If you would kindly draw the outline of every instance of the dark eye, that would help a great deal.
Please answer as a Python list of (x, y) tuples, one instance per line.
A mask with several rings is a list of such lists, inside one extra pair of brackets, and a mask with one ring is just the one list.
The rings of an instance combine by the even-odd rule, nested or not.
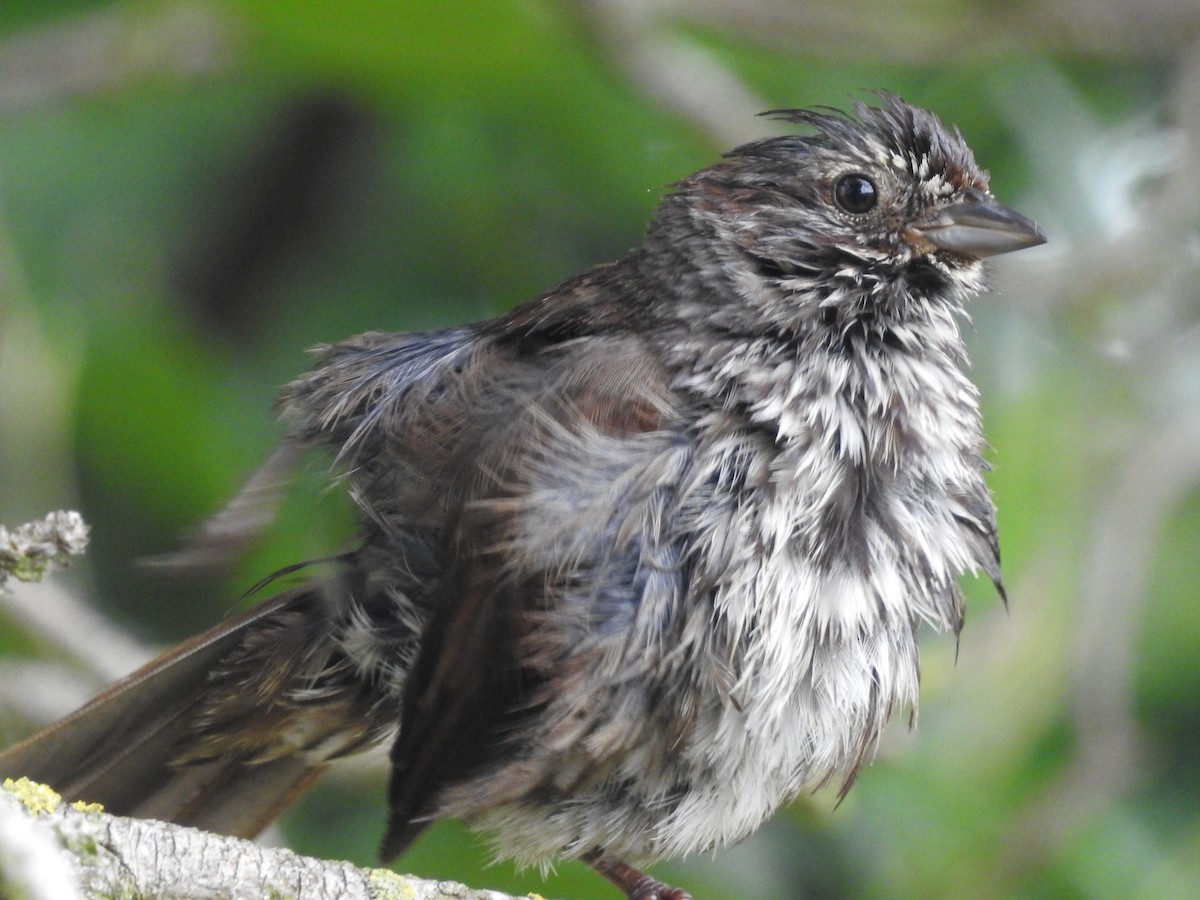
[(839, 206), (847, 212), (854, 214), (860, 214), (868, 212), (877, 204), (877, 190), (872, 181), (862, 174), (849, 174), (841, 178), (835, 186), (834, 195)]

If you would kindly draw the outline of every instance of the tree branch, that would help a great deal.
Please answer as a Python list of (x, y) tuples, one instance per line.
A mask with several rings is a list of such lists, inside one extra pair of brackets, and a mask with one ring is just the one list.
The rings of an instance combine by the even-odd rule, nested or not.
[(471, 889), (457, 883), (423, 880), (382, 869), (361, 869), (345, 862), (317, 860), (280, 848), (267, 848), (242, 840), (160, 822), (112, 816), (86, 804), (65, 804), (47, 787), (24, 779), (5, 781), (0, 793), (0, 895), (63, 900), (67, 898), (154, 897), (163, 900), (198, 900), (285, 897), (300, 900), (365, 900), (400, 897), (410, 900), (515, 900), (501, 892)]

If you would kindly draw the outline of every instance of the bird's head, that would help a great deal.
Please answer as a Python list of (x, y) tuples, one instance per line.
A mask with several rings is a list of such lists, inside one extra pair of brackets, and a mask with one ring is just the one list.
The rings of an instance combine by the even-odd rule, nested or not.
[(889, 309), (902, 314), (916, 301), (944, 300), (955, 305), (981, 286), (981, 258), (1043, 243), (1046, 237), (1034, 222), (994, 200), (988, 189), (988, 177), (957, 130), (945, 127), (936, 116), (888, 94), (880, 94), (880, 106), (858, 103), (850, 114), (831, 110), (778, 110), (766, 115), (806, 126), (811, 133), (762, 139), (730, 151), (720, 163), (681, 182), (670, 203), (719, 249), (719, 269), (732, 279), (738, 293), (757, 308), (770, 307), (774, 318), (807, 318), (816, 310), (854, 316)]

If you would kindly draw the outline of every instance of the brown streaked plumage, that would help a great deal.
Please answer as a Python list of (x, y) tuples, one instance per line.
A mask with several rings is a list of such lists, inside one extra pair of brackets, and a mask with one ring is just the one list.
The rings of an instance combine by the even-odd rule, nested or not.
[[(836, 778), (848, 789), (893, 710), (917, 704), (917, 624), (958, 631), (963, 615), (958, 576), (979, 569), (1000, 583), (998, 547), (976, 391), (965, 376), (958, 322), (963, 303), (982, 286), (981, 258), (1043, 242), (1038, 226), (996, 202), (963, 139), (928, 113), (882, 94), (878, 108), (777, 113), (811, 133), (756, 142), (682, 181), (662, 202), (643, 241), (620, 260), (586, 271), (498, 319), (429, 334), (367, 334), (323, 349), (319, 364), (282, 394), (289, 446), (326, 449), (361, 511), (361, 544), (325, 575), (200, 638), (114, 688), (74, 717), (0, 756), (0, 774), (28, 774), (115, 808), (249, 834), (332, 758), (374, 741), (392, 740), (391, 814), (382, 852), (392, 858), (434, 819), (459, 816), (490, 835), (496, 854), (526, 863), (580, 857), (638, 900), (686, 897), (630, 867), (743, 839), (793, 795)], [(79, 746), (119, 720), (121, 737), (90, 753)]]

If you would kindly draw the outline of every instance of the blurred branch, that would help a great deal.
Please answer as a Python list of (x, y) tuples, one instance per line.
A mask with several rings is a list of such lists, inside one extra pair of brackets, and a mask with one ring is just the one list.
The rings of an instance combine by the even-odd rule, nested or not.
[(4, 788), (0, 786), (0, 889), (6, 897), (17, 897), (29, 900), (82, 900), (82, 895), (68, 867), (62, 864), (64, 852), (59, 837), (47, 823), (38, 820), (27, 807), (18, 802)]
[[(1052, 156), (1077, 168), (1061, 185), (1064, 192), (1075, 192), (1077, 210), (1089, 209), (1096, 217), (1074, 235), (1064, 234), (1066, 247), (1057, 254), (1046, 253), (1043, 266), (1028, 273), (1021, 287), (1041, 308), (1087, 316), (1099, 361), (1116, 368), (1132, 389), (1133, 406), (1121, 428), (1102, 437), (1109, 444), (1092, 447), (1092, 483), (1097, 497), (1072, 628), (1074, 633), (1068, 712), (1076, 747), (1066, 769), (1014, 823), (1002, 864), (1008, 876), (1018, 878), (1034, 861), (1052, 858), (1087, 822), (1135, 789), (1146, 771), (1145, 752), (1134, 700), (1136, 648), (1150, 591), (1154, 551), (1166, 521), (1200, 480), (1200, 400), (1194, 386), (1200, 348), (1200, 260), (1195, 252), (1200, 231), (1200, 45), (1193, 45), (1176, 63), (1168, 129), (1155, 124), (1148, 115), (1117, 129), (1097, 126), (1079, 153), (1065, 153), (1060, 145)], [(1008, 102), (1016, 117), (1025, 114), (1015, 91)]]
[(37, 727), (63, 717), (81, 706), (104, 686), (108, 681), (93, 674), (84, 674), (59, 662), (48, 662), (32, 659), (10, 660), (0, 654), (0, 714), (4, 715), (0, 723), (0, 736), (4, 739), (26, 733), (27, 729), (7, 728), (10, 717)]
[(22, 31), (0, 42), (0, 111), (21, 109), (78, 95), (104, 94), (146, 77), (166, 75), (183, 78), (214, 72), (228, 66), (232, 57), (233, 31), (213, 7), (195, 2), (174, 2), (163, 5), (112, 6), (55, 24)]
[(1144, 771), (1142, 742), (1134, 710), (1133, 684), (1135, 660), (1134, 644), (1140, 632), (1140, 615), (1145, 606), (1153, 558), (1162, 524), (1185, 493), (1200, 481), (1200, 417), (1170, 425), (1155, 435), (1148, 435), (1124, 461), (1097, 516), (1090, 553), (1086, 562), (1071, 677), (1070, 716), (1074, 727), (1076, 752), (1064, 774), (1024, 813), (1015, 829), (1004, 864), (1011, 874), (1026, 870), (1030, 863), (1058, 849), (1080, 824), (1137, 786)]
[(662, 25), (664, 4), (642, 3), (637, 0), (579, 0), (579, 10), (598, 47), (638, 90), (662, 107), (696, 126), (717, 146), (734, 146), (766, 135), (770, 129), (756, 126), (753, 114), (769, 108), (769, 104), (753, 92), (747, 84), (713, 54), (690, 40), (670, 34)]
[(15, 620), (61, 653), (68, 655), (103, 683), (122, 677), (148, 660), (152, 652), (102, 615), (88, 602), (60, 584), (51, 582), (38, 585), (26, 585), (5, 597), (4, 610)]
[(754, 42), (789, 54), (798, 52), (833, 58), (860, 58), (866, 46), (872, 59), (922, 66), (975, 58), (997, 58), (1017, 52), (1066, 52), (1162, 60), (1187, 51), (1193, 35), (1200, 33), (1200, 5), (1169, 0), (1133, 4), (1119, 0), (1069, 0), (1065, 2), (1008, 5), (983, 2), (925, 7), (881, 4), (876, 0), (831, 0), (797, 3), (792, 0), (743, 0), (737, 4), (716, 0), (570, 0), (566, 6), (576, 12), (598, 48), (641, 94), (700, 129), (716, 146), (733, 146), (768, 134), (767, 127), (757, 127), (750, 114), (770, 108), (737, 73), (681, 28), (717, 29), (737, 36), (739, 43)]
[[(15, 709), (39, 723), (66, 714), (102, 684), (123, 676), (150, 657), (150, 652), (104, 618), (93, 607), (54, 581), (39, 583), (52, 564), (64, 565), (68, 557), (85, 552), (89, 530), (78, 513), (61, 511), (10, 530), (0, 525), (0, 595), (6, 613), (20, 624), (84, 666), (91, 678), (83, 678), (57, 670), (51, 675), (43, 664), (4, 663), (0, 689), (0, 706)], [(9, 575), (28, 584), (10, 590), (4, 582)]]
[(1139, 632), (1139, 613), (1144, 609), (1151, 566), (1162, 525), (1179, 501), (1200, 479), (1200, 418), (1195, 417), (1169, 424), (1157, 434), (1147, 434), (1125, 460), (1098, 516), (1082, 593), (1089, 603), (1079, 623), (1072, 710), (1080, 750), (1072, 779), (1081, 783), (1079, 793), (1091, 796), (1116, 795), (1132, 785), (1138, 772), (1140, 751), (1132, 692), (1134, 656), (1133, 642)]
[(724, 0), (573, 0), (591, 11), (615, 22), (633, 18), (660, 26), (670, 23), (717, 29), (788, 52), (801, 52), (835, 58), (869, 58), (920, 66), (974, 58), (998, 58), (1018, 51), (1024, 54), (1064, 52), (1094, 54), (1106, 57), (1169, 58), (1183, 51), (1200, 29), (1200, 5), (1179, 0), (1145, 0), (1136, 4), (1121, 0), (1060, 0), (1054, 3), (1000, 4), (982, 1), (949, 4), (884, 4), (874, 0), (742, 0), (734, 4)]
[[(25, 896), (64, 898), (74, 895), (90, 898), (150, 896), (164, 900), (193, 900), (216, 897), (290, 897), (299, 900), (365, 900), (376, 897), (404, 897), (413, 900), (514, 900), (507, 895), (488, 890), (474, 890), (455, 883), (423, 880), (380, 869), (360, 869), (348, 863), (300, 856), (289, 850), (261, 847), (250, 842), (154, 821), (111, 816), (85, 804), (63, 805), (50, 789), (22, 779), (0, 788), (0, 862), (19, 858), (11, 832), (26, 836), (35, 829), (52, 831), (58, 848), (44, 841), (40, 866), (24, 873), (38, 888)], [(24, 829), (3, 829), (4, 821), (23, 821)], [(0, 883), (7, 883), (6, 872), (0, 870)]]

